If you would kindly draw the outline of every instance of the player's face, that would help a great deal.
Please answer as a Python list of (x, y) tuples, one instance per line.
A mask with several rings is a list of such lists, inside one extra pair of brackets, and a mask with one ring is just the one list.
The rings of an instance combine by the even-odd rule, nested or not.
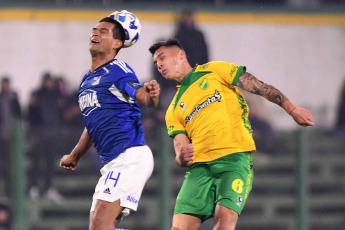
[(179, 57), (179, 52), (182, 51), (175, 47), (165, 47), (163, 46), (156, 50), (156, 51), (153, 56), (153, 61), (155, 66), (165, 79), (170, 80), (177, 80), (178, 76), (179, 71), (180, 73), (181, 60)]
[(117, 40), (118, 39), (114, 39), (113, 34), (114, 24), (107, 22), (99, 22), (92, 30), (90, 37), (89, 49), (91, 53), (91, 54), (104, 53), (109, 53), (114, 51), (114, 46)]

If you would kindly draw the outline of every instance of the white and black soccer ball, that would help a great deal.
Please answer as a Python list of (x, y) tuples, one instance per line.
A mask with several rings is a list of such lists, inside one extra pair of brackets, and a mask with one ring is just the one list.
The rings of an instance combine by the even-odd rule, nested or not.
[(116, 20), (121, 24), (125, 31), (125, 41), (123, 47), (124, 48), (130, 47), (131, 46), (135, 44), (139, 38), (141, 30), (141, 25), (139, 19), (132, 13), (125, 10), (120, 10), (122, 11), (116, 11), (108, 16)]

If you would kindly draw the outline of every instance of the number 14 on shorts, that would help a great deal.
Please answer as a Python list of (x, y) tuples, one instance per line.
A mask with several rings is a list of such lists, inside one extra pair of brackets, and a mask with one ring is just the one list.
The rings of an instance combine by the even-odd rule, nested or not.
[(119, 173), (113, 171), (109, 171), (105, 180), (105, 184), (107, 184), (108, 180), (112, 180), (114, 181), (109, 181), (109, 183), (111, 182), (115, 182), (114, 183), (113, 187), (117, 187), (116, 186), (121, 174), (121, 172), (117, 172)]

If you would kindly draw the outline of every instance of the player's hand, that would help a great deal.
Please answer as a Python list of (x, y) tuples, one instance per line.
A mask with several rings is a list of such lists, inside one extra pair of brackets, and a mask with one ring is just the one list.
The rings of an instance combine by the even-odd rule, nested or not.
[(151, 98), (154, 98), (159, 96), (160, 94), (160, 87), (159, 83), (155, 80), (151, 80), (151, 81), (145, 83), (144, 86), (146, 90), (146, 92), (148, 92)]
[(74, 171), (78, 164), (78, 161), (74, 159), (75, 158), (70, 155), (65, 155), (61, 158), (59, 166), (64, 168), (68, 170), (71, 170)]
[(188, 145), (181, 147), (180, 154), (178, 156), (181, 168), (182, 167), (189, 167), (191, 166), (194, 159), (194, 146), (192, 144), (188, 144)]
[(315, 125), (314, 124), (314, 120), (312, 116), (308, 110), (300, 107), (296, 107), (290, 114), (296, 122), (298, 124), (304, 127), (311, 126)]

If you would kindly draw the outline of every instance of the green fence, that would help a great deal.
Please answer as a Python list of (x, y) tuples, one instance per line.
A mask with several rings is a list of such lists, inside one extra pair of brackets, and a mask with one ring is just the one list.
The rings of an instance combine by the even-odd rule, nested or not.
[[(335, 136), (330, 131), (308, 128), (295, 131), (283, 131), (279, 133), (286, 143), (286, 147), (272, 153), (258, 152), (254, 154), (254, 183), (253, 188), (237, 226), (238, 230), (271, 230), (275, 229), (286, 230), (339, 230), (344, 228), (345, 208), (345, 169), (345, 150), (344, 137)], [(13, 125), (11, 142), (12, 154), (13, 195), (11, 205), (14, 216), (13, 222), (15, 229), (22, 230), (30, 229), (35, 230), (64, 230), (87, 229), (89, 210), (91, 203), (91, 197), (98, 178), (97, 170), (93, 170), (94, 165), (91, 157), (87, 157), (80, 162), (79, 169), (72, 173), (58, 168), (58, 159), (56, 159), (56, 172), (53, 185), (64, 195), (65, 201), (60, 205), (44, 199), (31, 201), (27, 195), (28, 166), (31, 159), (26, 155), (24, 130), (21, 121), (15, 121)], [(185, 170), (176, 166), (171, 139), (167, 137), (164, 126), (160, 128), (156, 139), (148, 141), (154, 150), (155, 160), (155, 169), (143, 192), (138, 211), (125, 218), (119, 227), (124, 228), (146, 230), (151, 229), (169, 229), (172, 217), (173, 207), (176, 196), (184, 176)], [(205, 222), (200, 229), (212, 229), (212, 219)], [(66, 144), (66, 139), (63, 139), (62, 145)], [(6, 183), (2, 181), (2, 186)]]

